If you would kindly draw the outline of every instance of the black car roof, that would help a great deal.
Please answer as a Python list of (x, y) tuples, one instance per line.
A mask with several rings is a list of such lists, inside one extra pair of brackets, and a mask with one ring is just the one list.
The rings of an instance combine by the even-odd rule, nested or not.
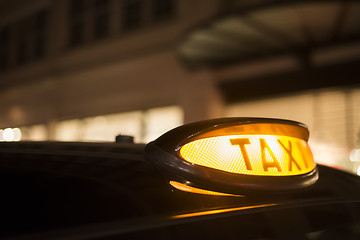
[[(216, 209), (239, 209), (250, 206), (256, 210), (257, 206), (264, 207), (275, 207), (293, 205), (319, 204), (335, 202), (358, 202), (360, 198), (358, 190), (360, 183), (359, 178), (351, 174), (324, 166), (319, 166), (319, 180), (312, 186), (299, 191), (270, 193), (258, 192), (247, 193), (242, 197), (230, 197), (203, 195), (184, 192), (174, 189), (168, 184), (169, 180), (149, 162), (143, 156), (144, 144), (100, 143), (26, 142), (0, 143), (0, 179), (2, 192), (1, 203), (1, 217), (7, 221), (3, 225), (2, 236), (19, 235), (54, 230), (67, 229), (84, 226), (101, 226), (106, 223), (106, 228), (110, 228), (108, 223), (115, 224), (117, 231), (131, 231), (131, 226), (149, 226), (158, 222), (169, 224), (186, 216), (182, 214), (205, 212)], [(207, 214), (194, 214), (200, 217)]]

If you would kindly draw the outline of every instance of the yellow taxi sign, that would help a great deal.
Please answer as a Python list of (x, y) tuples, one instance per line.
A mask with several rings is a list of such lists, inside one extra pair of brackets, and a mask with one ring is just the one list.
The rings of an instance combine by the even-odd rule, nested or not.
[[(247, 190), (274, 191), (284, 191), (302, 188), (309, 186), (316, 182), (318, 178), (318, 171), (308, 144), (309, 132), (305, 125), (290, 120), (259, 118), (226, 118), (205, 121), (184, 125), (174, 129), (166, 133), (145, 147), (145, 156), (169, 177), (169, 182), (186, 183), (187, 187), (181, 186), (182, 191), (194, 192), (194, 188), (221, 193), (240, 194)], [(179, 185), (170, 184), (174, 187), (180, 189)]]
[(198, 165), (232, 173), (249, 175), (270, 176), (289, 176), (305, 174), (312, 171), (315, 167), (314, 159), (306, 141), (295, 137), (271, 135), (230, 135), (226, 136), (221, 136), (198, 139), (184, 145), (180, 150), (180, 156), (185, 160), (191, 163)]

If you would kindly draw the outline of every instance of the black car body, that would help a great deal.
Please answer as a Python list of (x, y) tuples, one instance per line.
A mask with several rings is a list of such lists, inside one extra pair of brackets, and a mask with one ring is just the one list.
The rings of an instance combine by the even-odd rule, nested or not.
[(329, 167), (317, 165), (319, 179), (312, 185), (302, 189), (281, 191), (247, 191), (241, 195), (220, 196), (185, 192), (172, 187), (166, 174), (144, 157), (144, 145), (131, 143), (71, 143), (49, 142), (0, 143), (1, 213), (2, 222), (1, 239), (360, 239), (360, 180), (357, 176)]

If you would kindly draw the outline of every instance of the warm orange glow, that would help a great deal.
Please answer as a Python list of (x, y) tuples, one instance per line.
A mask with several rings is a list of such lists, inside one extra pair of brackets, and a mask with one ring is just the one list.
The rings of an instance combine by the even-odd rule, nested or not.
[(193, 217), (206, 215), (223, 213), (228, 212), (234, 211), (238, 211), (250, 209), (266, 207), (278, 205), (278, 204), (273, 203), (275, 204), (266, 204), (250, 206), (241, 207), (231, 208), (222, 209), (205, 211), (192, 213), (177, 215), (170, 217), (175, 219), (182, 218)]
[(189, 186), (175, 181), (171, 181), (168, 183), (174, 187), (179, 190), (193, 193), (200, 194), (210, 195), (225, 196), (243, 197), (242, 195), (238, 195), (232, 194), (223, 193), (212, 191), (202, 189)]
[(184, 145), (180, 150), (180, 156), (187, 161), (194, 164), (233, 173), (249, 175), (272, 176), (288, 176), (304, 174), (312, 171), (315, 167), (313, 156), (306, 141), (302, 139), (288, 136), (272, 135), (232, 135), (208, 137), (192, 141)]

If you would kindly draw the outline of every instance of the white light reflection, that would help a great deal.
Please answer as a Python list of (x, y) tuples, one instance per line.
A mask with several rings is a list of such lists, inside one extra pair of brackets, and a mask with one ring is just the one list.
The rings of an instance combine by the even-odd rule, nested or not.
[(22, 135), (21, 130), (18, 128), (8, 128), (4, 129), (0, 129), (0, 142), (7, 141), (5, 142), (20, 141), (22, 137)]
[(351, 161), (354, 162), (360, 162), (360, 149), (354, 149), (350, 152), (350, 156), (349, 156)]
[(7, 129), (4, 129), (3, 133), (3, 137), (4, 141), (8, 141), (7, 142), (15, 140), (14, 139), (14, 134), (13, 129), (9, 128), (5, 128)]
[(18, 128), (13, 128), (13, 130), (14, 136), (13, 141), (20, 141), (22, 137), (22, 135), (21, 130)]

